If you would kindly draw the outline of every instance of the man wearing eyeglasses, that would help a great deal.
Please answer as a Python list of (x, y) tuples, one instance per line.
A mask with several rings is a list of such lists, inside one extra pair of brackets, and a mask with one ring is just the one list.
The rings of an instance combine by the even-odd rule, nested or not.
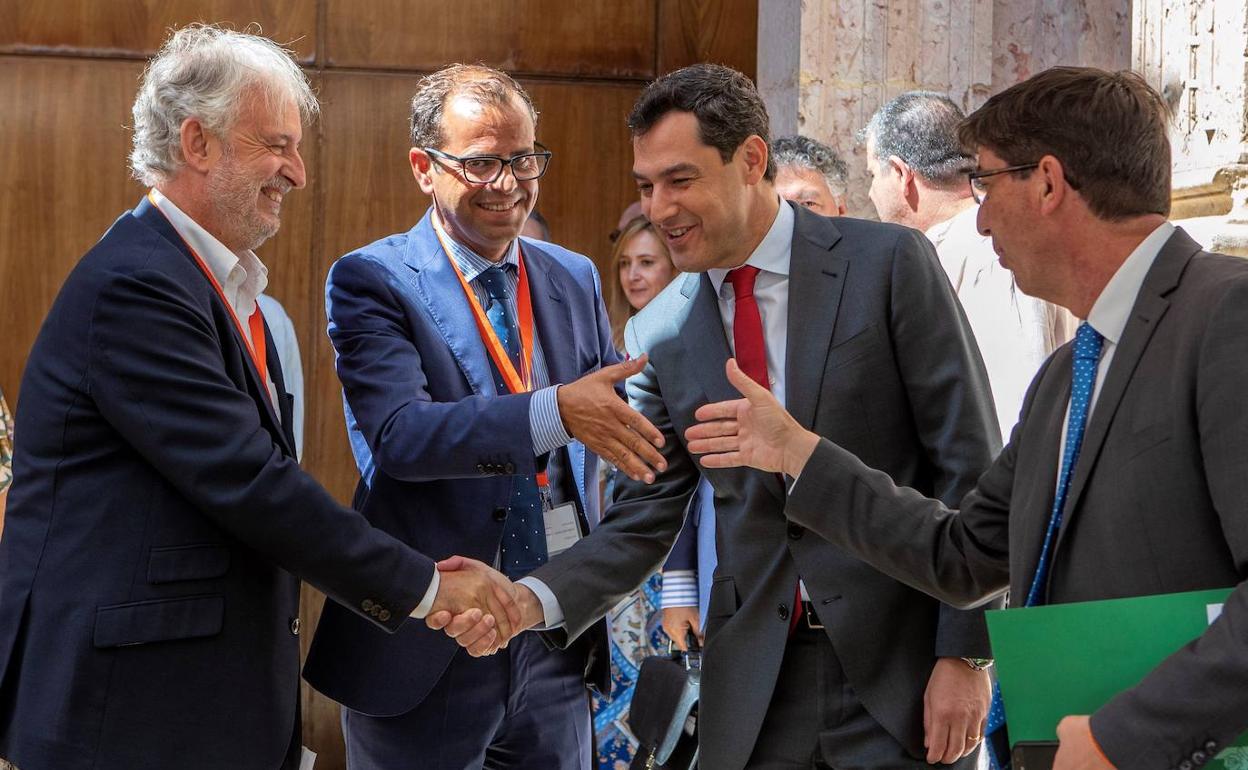
[(965, 115), (946, 95), (928, 91), (912, 91), (896, 96), (876, 111), (864, 129), (867, 169), (871, 179), (869, 196), (881, 220), (922, 230), (931, 241), (965, 312), (987, 369), (1003, 442), (1007, 441), (1019, 414), (1026, 388), (1044, 360), (1074, 332), (1066, 313), (1046, 301), (1026, 295), (1017, 286), (1011, 271), (1000, 265), (990, 239), (978, 232), (976, 221), (979, 210), (966, 176), (975, 166), (975, 158), (963, 149), (956, 130)]
[[(648, 482), (666, 466), (657, 450), (659, 432), (622, 400), (615, 386), (645, 362), (620, 363), (613, 347), (596, 271), (589, 259), (543, 241), (519, 237), (553, 154), (535, 141), (536, 113), (528, 95), (510, 76), (485, 66), (453, 65), (422, 79), (412, 100), (410, 161), (414, 176), (433, 204), (413, 229), (360, 248), (335, 262), (327, 281), (327, 311), (353, 451), (362, 477), (354, 503), (375, 525), (439, 558), (468, 554), (518, 580), (576, 541), (599, 517), (597, 457), (604, 456), (637, 481)], [(314, 687), (343, 704), (343, 728), (351, 770), (530, 768), (586, 770), (593, 745), (585, 680), (605, 684), (608, 667), (605, 624), (566, 650), (550, 649), (537, 634), (512, 639), (503, 654), (475, 660), (446, 635), (415, 624), (390, 639), (327, 603), (303, 674)]]
[(949, 602), (969, 604), (1009, 586), (1012, 604), (1030, 606), (1235, 587), (1204, 633), (1090, 715), (1071, 714), (1058, 722), (1055, 770), (1190, 770), (1206, 764), (1248, 728), (1248, 419), (1243, 387), (1248, 378), (1248, 261), (1207, 251), (1168, 220), (1171, 202), (1170, 120), (1164, 98), (1135, 73), (1057, 66), (993, 96), (960, 127), (960, 136), (978, 150), (978, 169), (969, 175), (981, 202), (978, 223), (1024, 291), (1067, 307), (1081, 320), (1074, 342), (1058, 350), (1035, 377), (1009, 444), (955, 511), (893, 482), (838, 445), (802, 429), (771, 395), (734, 369), (728, 376), (747, 399), (705, 406), (685, 438), (707, 468), (749, 465), (797, 478), (786, 497), (785, 516), (888, 573)]

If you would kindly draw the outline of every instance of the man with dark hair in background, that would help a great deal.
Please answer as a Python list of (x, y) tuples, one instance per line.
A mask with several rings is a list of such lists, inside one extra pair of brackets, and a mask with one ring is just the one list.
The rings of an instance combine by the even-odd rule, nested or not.
[[(632, 356), (649, 355), (647, 365), (627, 383), (631, 403), (663, 431), (666, 468), (651, 487), (621, 479), (611, 512), (596, 532), (522, 581), (518, 596), (526, 626), (545, 622), (573, 641), (664, 561), (701, 474), (682, 439), (698, 405), (732, 395), (722, 367), (733, 354), (819, 433), (847, 442), (905, 480), (949, 501), (971, 486), (999, 448), (983, 365), (930, 245), (913, 230), (861, 220), (826, 218), (780, 199), (775, 188), (766, 109), (753, 84), (741, 73), (718, 65), (695, 65), (667, 75), (646, 87), (631, 115), (636, 177), (646, 215), (664, 236), (676, 266), (686, 272), (630, 321), (625, 338)], [(989, 650), (982, 616), (945, 607), (784, 521), (784, 482), (771, 472), (707, 472), (714, 491), (719, 562), (709, 600), (699, 725), (702, 766), (719, 770), (827, 767), (923, 767), (937, 761), (973, 767), (988, 704), (990, 683), (980, 667)], [(488, 652), (494, 640), (441, 613), (431, 623), (448, 622), (473, 652)]]
[(1071, 336), (1066, 312), (1043, 300), (1026, 295), (1018, 289), (1012, 272), (1000, 264), (990, 239), (978, 232), (976, 222), (978, 208), (966, 175), (974, 166), (974, 158), (962, 148), (957, 132), (964, 113), (945, 95), (928, 91), (914, 91), (897, 96), (879, 109), (864, 128), (868, 171), (872, 178), (869, 195), (882, 221), (905, 225), (925, 232), (933, 245), (962, 305), (985, 362), (1004, 442), (1017, 421), (1027, 385), (1048, 355)]
[(796, 477), (783, 510), (788, 520), (946, 601), (968, 605), (1009, 587), (1012, 604), (1031, 606), (1233, 587), (1221, 613), (1202, 635), (1167, 658), (1137, 685), (1114, 696), (1093, 714), (1068, 716), (1055, 727), (1060, 741), (1054, 770), (1156, 770), (1201, 767), (1248, 727), (1248, 473), (1248, 420), (1243, 383), (1248, 380), (1248, 261), (1206, 251), (1170, 222), (1171, 151), (1167, 133), (1169, 114), (1162, 97), (1136, 73), (1058, 66), (995, 95), (960, 127), (960, 136), (980, 157), (971, 178), (981, 202), (978, 222), (1023, 290), (1067, 308), (1082, 320), (1074, 340), (1054, 353), (1031, 385), (1010, 444), (956, 510), (903, 487), (860, 452), (803, 429), (771, 395), (733, 368), (729, 377), (748, 398), (705, 406), (687, 437), (707, 468), (747, 465)]

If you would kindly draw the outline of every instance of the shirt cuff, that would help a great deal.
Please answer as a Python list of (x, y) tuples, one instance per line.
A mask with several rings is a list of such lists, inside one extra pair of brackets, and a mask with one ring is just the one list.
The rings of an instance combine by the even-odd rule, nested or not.
[(662, 572), (662, 588), (660, 598), (660, 609), (679, 607), (699, 607), (697, 572), (693, 570), (671, 570)]
[(558, 408), (557, 395), (558, 384), (534, 392), (530, 401), (529, 416), (534, 455), (538, 456), (546, 454), (571, 442), (574, 438), (567, 433)]
[(421, 601), (410, 614), (410, 618), (423, 619), (428, 615), (434, 602), (440, 586), (440, 575), (435, 565), (435, 567), (430, 585)]
[(516, 581), (517, 584), (526, 586), (532, 591), (538, 599), (543, 609), (543, 625), (539, 626), (536, 630), (550, 630), (564, 625), (564, 615), (556, 597), (544, 582), (532, 576), (526, 576)]

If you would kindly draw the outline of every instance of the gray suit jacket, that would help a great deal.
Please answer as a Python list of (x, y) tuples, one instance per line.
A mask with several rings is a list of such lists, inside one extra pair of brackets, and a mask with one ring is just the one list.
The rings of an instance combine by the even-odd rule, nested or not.
[[(1166, 769), (1188, 760), (1198, 763), (1248, 727), (1248, 591), (1243, 584), (1248, 568), (1248, 260), (1205, 252), (1180, 229), (1165, 244), (1144, 282), (1094, 408), (1071, 483), (1048, 583), (1048, 600), (1057, 603), (1237, 586), (1220, 617), (1199, 640), (1171, 656), (1138, 686), (1119, 695), (1092, 716), (1093, 731), (1106, 754), (1119, 768)], [(829, 442), (822, 441), (790, 496), (787, 516), (901, 579), (952, 603), (970, 604), (1009, 585), (1013, 596), (1023, 597), (1036, 568), (1054, 494), (1062, 424), (1070, 392), (1071, 354), (1069, 345), (1058, 350), (1033, 383), (1009, 445), (956, 513), (914, 491), (895, 487), (891, 479)]]
[[(790, 272), (786, 400), (798, 421), (862, 454), (899, 480), (946, 500), (958, 500), (991, 461), (1000, 439), (985, 372), (962, 312), (927, 240), (911, 229), (858, 220), (822, 218), (797, 206)], [(749, 757), (773, 693), (784, 650), (797, 577), (804, 578), (855, 692), (878, 721), (916, 756), (923, 756), (922, 695), (937, 656), (987, 656), (988, 650), (981, 614), (955, 611), (896, 581), (785, 519), (785, 490), (777, 475), (750, 470), (706, 470), (716, 496), (718, 565), (709, 600), (700, 729), (704, 767), (740, 769)], [(569, 636), (575, 637), (662, 563), (677, 534), (699, 474), (682, 438), (697, 406), (737, 396), (723, 372), (730, 351), (710, 278), (692, 274), (679, 277), (631, 322), (626, 336), (631, 354), (649, 353), (648, 368), (627, 383), (631, 402), (665, 434), (668, 469), (649, 487), (621, 478), (614, 503), (597, 531), (534, 574), (552, 589), (564, 610)]]

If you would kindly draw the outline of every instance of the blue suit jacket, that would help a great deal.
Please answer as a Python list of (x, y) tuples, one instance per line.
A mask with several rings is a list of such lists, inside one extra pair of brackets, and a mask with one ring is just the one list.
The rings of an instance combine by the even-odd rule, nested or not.
[[(529, 418), (530, 393), (497, 394), (488, 358), (463, 289), (427, 215), (410, 231), (377, 241), (337, 260), (326, 281), (329, 333), (338, 355), (337, 370), (343, 385), (350, 440), (362, 475), (354, 503), (371, 522), (437, 559), (462, 554), (490, 564), (495, 560), (514, 479), (549, 467), (557, 496), (579, 498), (590, 527), (598, 521), (597, 457), (575, 444), (542, 457), (534, 457)], [(372, 715), (400, 715), (416, 707), (443, 674), (457, 648), (454, 641), (415, 622), (390, 637), (342, 609), (327, 602), (305, 666), (304, 677), (321, 692), (355, 710)], [(552, 383), (566, 383), (619, 360), (612, 343), (596, 270), (586, 258), (549, 243), (522, 240), (537, 330)], [(605, 666), (605, 629), (594, 645), (592, 680), (599, 681)]]
[(298, 743), (298, 574), (350, 607), (369, 601), (387, 610), (362, 621), (397, 628), (419, 601), (432, 576), (433, 564), (339, 505), (294, 462), (288, 402), (270, 334), (268, 371), (281, 395), (279, 419), (228, 311), (166, 218), (146, 201), (122, 215), (69, 275), (41, 330), (27, 363), (18, 414), (15, 474), (0, 557), (0, 754), (27, 770), (131, 770), (141, 767), (268, 770), (282, 766)]

